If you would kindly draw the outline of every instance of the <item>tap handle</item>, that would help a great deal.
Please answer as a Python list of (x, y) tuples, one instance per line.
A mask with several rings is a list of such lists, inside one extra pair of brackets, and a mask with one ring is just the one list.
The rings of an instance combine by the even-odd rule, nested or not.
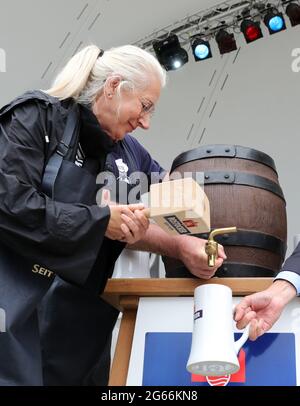
[(225, 228), (217, 229), (213, 230), (210, 234), (207, 242), (205, 246), (205, 251), (208, 256), (208, 266), (210, 267), (214, 267), (215, 265), (216, 258), (218, 258), (218, 244), (215, 240), (214, 242), (214, 238), (216, 235), (223, 234), (232, 233), (237, 231), (237, 227), (228, 227), (230, 228)]
[(237, 227), (230, 227), (226, 228), (222, 228), (213, 230), (210, 234), (208, 239), (211, 240), (213, 240), (216, 235), (225, 234), (230, 233), (237, 232)]

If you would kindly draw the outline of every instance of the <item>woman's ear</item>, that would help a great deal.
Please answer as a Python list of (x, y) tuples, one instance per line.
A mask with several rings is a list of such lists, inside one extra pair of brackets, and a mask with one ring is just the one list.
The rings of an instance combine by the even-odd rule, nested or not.
[(105, 95), (109, 98), (111, 98), (114, 94), (115, 92), (122, 80), (121, 76), (112, 76), (107, 78), (104, 88), (105, 90)]

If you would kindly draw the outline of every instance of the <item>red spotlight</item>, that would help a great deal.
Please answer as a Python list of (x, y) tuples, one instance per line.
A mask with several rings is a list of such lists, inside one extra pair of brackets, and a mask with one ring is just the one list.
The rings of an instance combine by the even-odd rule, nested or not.
[(260, 27), (259, 23), (255, 22), (251, 20), (244, 20), (241, 25), (241, 30), (244, 35), (246, 42), (249, 43), (255, 41), (263, 36)]

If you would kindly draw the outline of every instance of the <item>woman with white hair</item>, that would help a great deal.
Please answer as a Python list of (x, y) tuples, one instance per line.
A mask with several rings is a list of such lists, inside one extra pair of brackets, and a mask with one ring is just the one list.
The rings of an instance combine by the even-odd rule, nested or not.
[(104, 54), (97, 46), (89, 46), (74, 56), (63, 69), (50, 90), (27, 92), (0, 110), (0, 248), (1, 252), (0, 261), (0, 306), (6, 313), (6, 331), (0, 335), (0, 385), (43, 385), (40, 341), (36, 308), (57, 275), (80, 286), (88, 287), (98, 293), (102, 291), (116, 259), (126, 243), (134, 243), (144, 235), (149, 223), (142, 210), (143, 205), (119, 205), (99, 207), (95, 200), (97, 174), (103, 170), (107, 155), (115, 143), (137, 127), (149, 128), (149, 114), (159, 97), (161, 88), (165, 82), (165, 73), (155, 58), (139, 48), (128, 46), (113, 49)]
[[(142, 248), (181, 259), (190, 271), (198, 277), (210, 278), (226, 257), (222, 250), (214, 268), (209, 268), (204, 250), (205, 240), (184, 236), (172, 237), (148, 223), (141, 204), (125, 204), (100, 206), (96, 203), (97, 187), (96, 176), (104, 170), (108, 155), (116, 154), (116, 160), (128, 158), (131, 163), (123, 161), (122, 171), (135, 168), (149, 176), (153, 171), (163, 175), (163, 169), (135, 139), (127, 134), (138, 128), (149, 129), (151, 115), (165, 83), (165, 71), (151, 54), (134, 46), (123, 46), (102, 52), (97, 46), (89, 46), (73, 56), (60, 73), (49, 90), (27, 92), (0, 110), (0, 306), (6, 313), (6, 332), (0, 335), (0, 385), (40, 385), (54, 383), (43, 376), (43, 370), (55, 374), (56, 384), (76, 384), (76, 381), (65, 382), (66, 376), (72, 369), (79, 368), (82, 380), (91, 370), (95, 354), (89, 350), (89, 325), (102, 325), (105, 342), (99, 344), (98, 356), (102, 357), (115, 317), (98, 298), (113, 270), (114, 264), (125, 245), (139, 243)], [(69, 359), (50, 357), (51, 345), (55, 343), (62, 348), (70, 347), (73, 339), (78, 339), (77, 353), (81, 352), (83, 365), (72, 365)], [(62, 325), (75, 327), (75, 334), (55, 327), (55, 319)], [(79, 290), (58, 278), (83, 288), (85, 299), (75, 295)], [(80, 306), (85, 316), (81, 326), (76, 309)], [(51, 307), (57, 291), (60, 295), (57, 306)], [(68, 369), (55, 368), (66, 362)], [(71, 301), (65, 292), (71, 292)], [(48, 326), (55, 335), (49, 334)]]

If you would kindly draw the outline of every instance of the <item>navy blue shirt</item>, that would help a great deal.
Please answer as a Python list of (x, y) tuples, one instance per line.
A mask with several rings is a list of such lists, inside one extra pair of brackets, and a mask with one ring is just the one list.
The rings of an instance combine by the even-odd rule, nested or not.
[[(166, 171), (160, 166), (158, 162), (154, 160), (146, 149), (132, 136), (127, 134), (123, 140), (116, 143), (110, 153), (108, 154), (105, 166), (105, 171), (113, 174), (116, 178), (116, 194), (111, 187), (112, 182), (108, 181), (106, 185), (112, 192), (111, 199), (119, 202), (120, 203), (134, 203), (138, 202), (141, 194), (149, 191), (150, 183), (157, 183), (162, 180), (166, 173)], [(127, 198), (129, 194), (129, 199)]]

